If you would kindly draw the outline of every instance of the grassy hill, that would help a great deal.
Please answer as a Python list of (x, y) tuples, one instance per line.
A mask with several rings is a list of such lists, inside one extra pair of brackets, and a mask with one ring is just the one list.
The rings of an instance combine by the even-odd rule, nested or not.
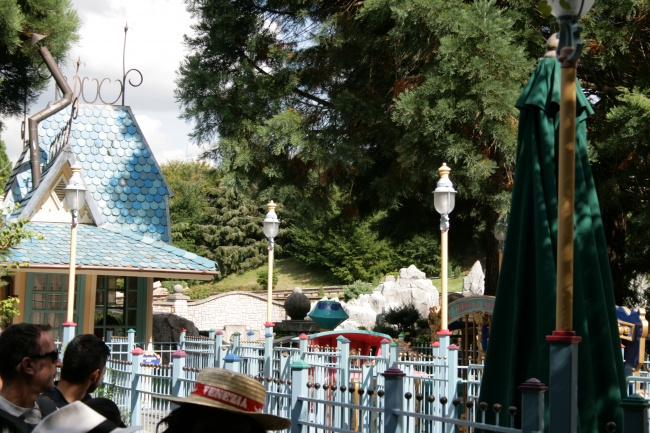
[[(335, 280), (326, 272), (309, 267), (292, 258), (284, 258), (275, 261), (274, 274), (278, 276), (278, 281), (274, 290), (291, 290), (296, 287), (309, 288), (338, 285), (344, 284)], [(194, 287), (190, 296), (198, 298), (206, 297), (212, 292), (221, 292), (237, 290), (247, 291), (254, 290), (262, 290), (267, 287), (260, 287), (257, 283), (257, 275), (259, 271), (268, 269), (266, 265), (240, 274), (230, 275), (213, 284), (202, 284)], [(450, 278), (448, 282), (449, 286), (449, 292), (458, 292), (462, 291), (463, 276), (456, 278)], [(441, 278), (433, 278), (432, 282), (436, 289), (441, 290)]]

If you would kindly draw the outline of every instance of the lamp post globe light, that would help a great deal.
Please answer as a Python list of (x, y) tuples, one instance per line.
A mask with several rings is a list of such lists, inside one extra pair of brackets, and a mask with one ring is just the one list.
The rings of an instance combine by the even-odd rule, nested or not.
[(276, 204), (271, 200), (267, 205), (268, 211), (263, 222), (263, 228), (264, 234), (268, 241), (268, 258), (267, 293), (267, 324), (272, 323), (272, 295), (273, 273), (274, 240), (278, 233), (280, 223), (275, 212)]
[(442, 299), (441, 306), (441, 328), (438, 335), (450, 335), (448, 328), (448, 307), (447, 309), (448, 299), (447, 273), (448, 267), (448, 231), (450, 226), (449, 221), (449, 214), (453, 211), (455, 204), (455, 196), (456, 192), (449, 177), (451, 170), (444, 162), (443, 165), (439, 168), (440, 178), (434, 191), (434, 205), (437, 211), (441, 216), (440, 224), (441, 236), (441, 295)]
[(505, 244), (507, 228), (507, 220), (503, 217), (499, 217), (496, 224), (494, 234), (495, 238), (498, 242), (499, 261), (498, 263), (499, 269), (499, 273), (501, 268), (504, 248)]
[(78, 212), (85, 206), (85, 195), (86, 189), (81, 174), (81, 166), (76, 163), (71, 168), (72, 174), (65, 189), (65, 202), (66, 206), (72, 215), (71, 227), (70, 246), (69, 276), (68, 287), (67, 315), (64, 324), (64, 332), (63, 341), (64, 345), (70, 342), (74, 336), (75, 330), (74, 315), (75, 283), (76, 249), (77, 239)]

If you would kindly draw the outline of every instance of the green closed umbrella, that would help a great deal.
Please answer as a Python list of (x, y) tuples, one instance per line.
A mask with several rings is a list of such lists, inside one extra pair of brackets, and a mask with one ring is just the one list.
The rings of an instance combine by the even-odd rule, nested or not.
[[(554, 58), (544, 58), (540, 62), (516, 104), (520, 111), (516, 170), (508, 228), (481, 388), (480, 402), (488, 402), (491, 414), (493, 404), (521, 407), (521, 395), (516, 388), (533, 376), (548, 385), (550, 349), (546, 337), (555, 330), (556, 292), (556, 253), (558, 208), (557, 191), (557, 160), (560, 90), (560, 63)], [(606, 423), (613, 421), (621, 427), (622, 413), (618, 406), (625, 391), (623, 367), (611, 276), (599, 205), (587, 154), (586, 119), (594, 112), (578, 84), (577, 89), (575, 215), (574, 330), (583, 339), (579, 345), (578, 392), (579, 427), (581, 432), (604, 432)], [(548, 433), (548, 395), (547, 391), (545, 427)], [(508, 420), (501, 417), (504, 426)]]

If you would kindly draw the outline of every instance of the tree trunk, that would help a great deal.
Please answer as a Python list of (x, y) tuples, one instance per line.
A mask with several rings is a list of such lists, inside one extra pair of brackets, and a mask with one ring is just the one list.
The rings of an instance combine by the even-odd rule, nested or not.
[(618, 305), (625, 305), (630, 295), (629, 287), (627, 286), (624, 272), (625, 258), (626, 214), (620, 211), (606, 212), (602, 215), (606, 241), (607, 245), (616, 303)]
[(498, 217), (498, 215), (494, 212), (490, 212), (487, 219), (486, 236), (486, 249), (485, 272), (485, 295), (495, 296), (497, 288), (499, 271), (499, 265), (498, 242), (494, 236), (494, 230)]

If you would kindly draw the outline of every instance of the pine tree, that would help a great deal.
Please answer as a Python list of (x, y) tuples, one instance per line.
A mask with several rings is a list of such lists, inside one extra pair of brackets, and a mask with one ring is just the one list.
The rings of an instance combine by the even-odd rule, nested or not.
[(0, 140), (0, 185), (4, 186), (12, 170), (12, 164), (7, 155), (6, 150), (6, 146), (3, 140)]
[(46, 45), (57, 61), (62, 60), (73, 43), (79, 40), (77, 32), (80, 26), (80, 21), (76, 11), (72, 9), (70, 0), (2, 0), (0, 4), (0, 116), (15, 115), (22, 112), (25, 104), (29, 106), (45, 88), (48, 81), (41, 78), (49, 76), (36, 48), (28, 44), (33, 32), (47, 36)]

